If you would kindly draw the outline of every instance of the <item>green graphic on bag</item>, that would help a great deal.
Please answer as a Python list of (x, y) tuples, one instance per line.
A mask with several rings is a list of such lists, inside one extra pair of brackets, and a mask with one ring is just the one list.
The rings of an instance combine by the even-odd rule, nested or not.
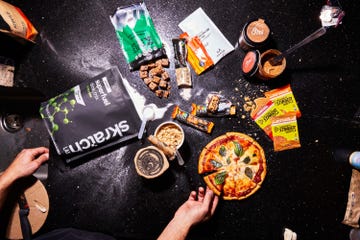
[[(62, 95), (54, 97), (49, 100), (49, 105), (48, 110), (50, 114), (48, 115), (44, 112), (45, 110), (45, 106), (40, 107), (40, 114), (43, 119), (47, 118), (51, 123), (51, 134), (59, 130), (59, 123), (54, 120), (57, 119), (62, 119), (62, 124), (68, 124), (72, 121), (68, 118), (69, 112), (74, 110), (76, 103), (75, 97), (74, 94), (75, 88), (72, 88)], [(60, 115), (62, 116), (60, 117), (56, 117)]]
[(116, 35), (118, 39), (124, 55), (128, 63), (131, 70), (134, 70), (154, 59), (166, 56), (161, 40), (156, 30), (151, 17), (144, 3), (140, 3), (124, 7), (119, 7), (114, 15), (109, 17), (116, 31)]

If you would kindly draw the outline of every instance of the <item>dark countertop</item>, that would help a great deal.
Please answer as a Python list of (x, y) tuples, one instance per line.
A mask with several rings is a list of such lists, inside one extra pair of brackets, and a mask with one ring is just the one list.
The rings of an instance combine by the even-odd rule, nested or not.
[[(120, 238), (153, 239), (161, 232), (176, 210), (188, 197), (189, 192), (205, 184), (197, 172), (197, 159), (202, 148), (212, 139), (228, 131), (243, 132), (253, 137), (264, 147), (268, 166), (268, 173), (261, 189), (252, 196), (242, 201), (220, 201), (215, 215), (210, 221), (191, 230), (189, 239), (281, 239), (284, 226), (296, 232), (300, 239), (346, 239), (351, 228), (341, 223), (344, 217), (352, 168), (346, 163), (335, 162), (331, 155), (332, 150), (339, 147), (360, 148), (360, 121), (356, 113), (360, 107), (359, 55), (359, 35), (356, 25), (359, 21), (359, 1), (341, 1), (346, 14), (342, 25), (329, 31), (325, 35), (287, 57), (287, 70), (273, 83), (249, 82), (242, 76), (241, 67), (244, 51), (237, 49), (224, 58), (209, 71), (199, 76), (194, 76), (191, 98), (187, 100), (181, 97), (175, 83), (171, 40), (182, 32), (176, 25), (200, 6), (234, 46), (242, 28), (249, 19), (263, 17), (271, 28), (272, 47), (284, 51), (320, 27), (319, 12), (325, 1), (214, 1), (167, 1), (155, 0), (146, 2), (156, 28), (164, 43), (170, 46), (171, 76), (172, 91), (169, 99), (160, 99), (150, 92), (138, 77), (138, 72), (129, 72), (109, 17), (119, 6), (131, 4), (133, 1), (77, 1), (59, 0), (47, 1), (35, 0), (31, 1), (8, 1), (22, 9), (39, 31), (37, 42), (18, 62), (15, 79), (16, 86), (36, 88), (49, 98), (57, 95), (79, 83), (104, 71), (112, 65), (118, 66), (122, 74), (141, 95), (146, 96), (146, 103), (153, 103), (160, 107), (176, 104), (185, 109), (189, 109), (192, 102), (202, 102), (210, 91), (220, 91), (236, 103), (238, 110), (237, 117), (215, 119), (215, 128), (210, 136), (182, 124), (186, 137), (185, 143), (181, 150), (186, 162), (182, 168), (172, 161), (169, 170), (157, 180), (145, 180), (136, 174), (133, 159), (135, 152), (150, 143), (134, 142), (115, 150), (105, 152), (74, 167), (66, 166), (52, 148), (46, 185), (50, 200), (50, 209), (48, 218), (40, 233), (61, 227), (72, 227), (108, 233)], [(298, 121), (302, 148), (274, 153), (272, 142), (242, 108), (245, 95), (253, 98), (262, 96), (264, 91), (280, 86), (289, 82), (303, 116)], [(170, 118), (171, 110), (170, 106), (163, 119), (148, 123), (148, 130), (151, 134), (158, 124)]]

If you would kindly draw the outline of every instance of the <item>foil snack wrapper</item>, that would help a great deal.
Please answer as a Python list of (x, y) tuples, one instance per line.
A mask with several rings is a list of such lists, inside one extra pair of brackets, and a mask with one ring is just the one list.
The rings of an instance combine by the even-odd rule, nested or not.
[(156, 30), (152, 19), (144, 2), (142, 3), (134, 4), (129, 6), (119, 7), (113, 16), (109, 17), (115, 29), (117, 38), (118, 38), (119, 42), (126, 60), (129, 65), (130, 70), (136, 70), (140, 68), (140, 66), (158, 58), (163, 58), (167, 56), (161, 40)]

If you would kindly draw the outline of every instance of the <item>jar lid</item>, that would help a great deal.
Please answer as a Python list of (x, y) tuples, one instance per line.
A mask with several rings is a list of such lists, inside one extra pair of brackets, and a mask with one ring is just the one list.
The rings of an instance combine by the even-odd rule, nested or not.
[(247, 41), (256, 45), (256, 44), (260, 44), (265, 42), (268, 38), (270, 33), (270, 30), (268, 26), (265, 22), (264, 20), (259, 18), (258, 20), (250, 22), (246, 27), (245, 32), (246, 32), (245, 37)]
[(150, 147), (143, 148), (138, 150), (135, 156), (134, 161), (136, 170), (139, 175), (149, 179), (155, 178), (159, 176), (169, 168), (169, 164), (165, 155), (161, 150), (153, 146), (148, 146)]
[(245, 56), (242, 63), (242, 70), (244, 75), (252, 77), (258, 70), (258, 66), (260, 59), (260, 52), (257, 50), (252, 50), (254, 51), (249, 51)]

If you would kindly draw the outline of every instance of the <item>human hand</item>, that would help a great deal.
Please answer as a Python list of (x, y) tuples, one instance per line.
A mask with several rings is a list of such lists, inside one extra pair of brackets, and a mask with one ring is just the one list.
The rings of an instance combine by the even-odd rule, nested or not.
[(165, 229), (161, 233), (157, 240), (166, 240), (170, 239), (175, 240), (185, 240), (188, 233), (191, 227), (197, 224), (205, 221), (212, 217), (214, 213), (217, 206), (219, 200), (217, 196), (208, 188), (206, 190), (202, 187), (199, 187), (198, 192), (192, 191), (187, 201), (180, 206), (176, 212), (173, 219), (169, 222)]
[(14, 160), (10, 165), (5, 171), (4, 174), (10, 176), (10, 178), (14, 181), (20, 178), (24, 177), (29, 176), (35, 172), (44, 162), (48, 160), (49, 156), (49, 152), (48, 148), (42, 147), (37, 147), (39, 148), (25, 149), (24, 149), (16, 156)]
[(214, 213), (218, 203), (219, 199), (217, 195), (215, 195), (207, 186), (206, 193), (204, 187), (199, 187), (198, 192), (194, 191), (191, 192), (189, 197), (187, 201), (182, 205), (178, 209), (175, 214), (175, 218), (179, 219), (181, 222), (186, 223), (190, 226), (193, 226), (197, 224), (205, 221), (212, 217)]

